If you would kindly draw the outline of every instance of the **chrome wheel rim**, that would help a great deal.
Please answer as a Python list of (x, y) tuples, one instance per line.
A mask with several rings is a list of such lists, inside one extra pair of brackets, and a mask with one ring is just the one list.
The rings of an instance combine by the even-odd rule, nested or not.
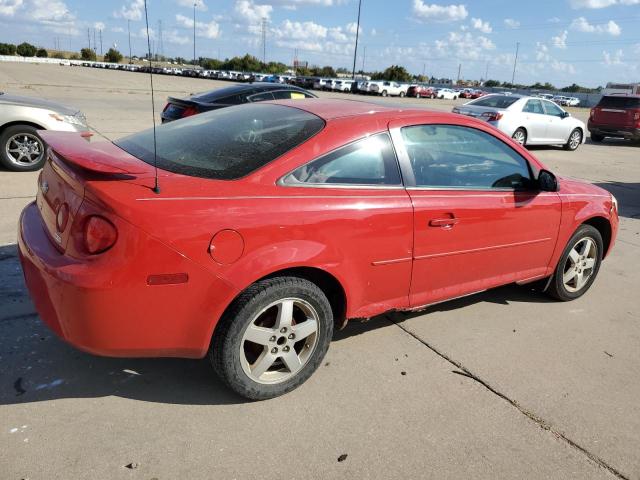
[(20, 133), (9, 138), (5, 146), (7, 156), (11, 162), (18, 166), (29, 166), (38, 163), (42, 158), (44, 154), (44, 147), (41, 141), (36, 135), (28, 133)]
[(583, 289), (593, 275), (596, 264), (598, 252), (597, 244), (592, 238), (587, 237), (577, 241), (570, 251), (564, 266), (563, 273), (563, 284), (567, 291), (574, 293)]
[(522, 145), (524, 144), (526, 137), (523, 131), (516, 131), (513, 135), (513, 137), (512, 138), (518, 143)]
[(571, 149), (576, 149), (580, 145), (581, 139), (581, 133), (578, 131), (574, 131), (571, 135), (569, 141), (569, 145)]
[(297, 374), (308, 362), (317, 346), (319, 333), (319, 318), (315, 309), (306, 301), (299, 298), (285, 298), (272, 303), (258, 313), (251, 321), (246, 328), (240, 344), (240, 360), (243, 371), (252, 380), (261, 384), (275, 384), (285, 382)]

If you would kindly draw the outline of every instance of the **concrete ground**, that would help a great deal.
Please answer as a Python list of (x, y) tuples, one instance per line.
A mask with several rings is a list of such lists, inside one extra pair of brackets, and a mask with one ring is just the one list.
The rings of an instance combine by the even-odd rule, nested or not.
[[(16, 225), (20, 210), (34, 198), (36, 173), (0, 173), (0, 479), (106, 478), (110, 479), (233, 478), (394, 478), (481, 479), (512, 478), (607, 478), (640, 479), (640, 318), (638, 298), (640, 255), (640, 147), (610, 140), (602, 144), (585, 144), (575, 153), (553, 147), (533, 149), (552, 171), (597, 183), (615, 193), (621, 205), (621, 227), (617, 243), (590, 292), (576, 302), (556, 303), (526, 287), (509, 286), (431, 307), (420, 315), (393, 314), (349, 326), (337, 334), (323, 365), (301, 389), (266, 402), (248, 403), (226, 390), (213, 375), (206, 360), (100, 358), (81, 353), (61, 341), (42, 325), (26, 293), (15, 251)], [(149, 79), (143, 74), (82, 68), (2, 63), (0, 90), (64, 102), (82, 108), (95, 128), (110, 139), (151, 126)], [(229, 84), (207, 80), (159, 76), (155, 78), (157, 108), (161, 109), (168, 95), (180, 96)], [(409, 99), (375, 100), (449, 110), (453, 102)], [(584, 120), (589, 111), (574, 109), (573, 113)]]

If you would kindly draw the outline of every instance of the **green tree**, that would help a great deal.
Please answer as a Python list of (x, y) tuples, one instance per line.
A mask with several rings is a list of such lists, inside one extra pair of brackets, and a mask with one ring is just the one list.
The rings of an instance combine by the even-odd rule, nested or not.
[(490, 79), (485, 81), (484, 84), (485, 87), (496, 87), (500, 86), (500, 81)]
[(0, 43), (0, 55), (15, 55), (16, 53), (16, 45), (12, 44), (2, 43)]
[(95, 51), (89, 48), (82, 48), (80, 53), (81, 55), (81, 59), (84, 60), (95, 61), (96, 59), (96, 55)]
[(16, 50), (19, 55), (25, 57), (32, 57), (36, 55), (38, 49), (35, 46), (30, 44), (26, 42), (24, 42), (17, 46)]
[(320, 67), (315, 66), (311, 68), (312, 75), (322, 77), (335, 77), (337, 76), (336, 71), (330, 66), (328, 66)]
[(80, 60), (80, 56), (76, 53), (72, 53), (74, 54), (71, 54), (69, 58), (72, 60)]
[(118, 63), (121, 61), (123, 57), (121, 53), (117, 50), (113, 48), (110, 48), (104, 56), (104, 60), (108, 62), (114, 63)]
[(36, 55), (38, 57), (42, 58), (46, 58), (48, 57), (48, 53), (46, 49), (42, 48), (41, 48), (37, 50)]
[(412, 78), (411, 76), (404, 67), (397, 65), (392, 65), (386, 69), (382, 72), (376, 72), (372, 75), (372, 79), (377, 80), (387, 80), (403, 82), (410, 82)]

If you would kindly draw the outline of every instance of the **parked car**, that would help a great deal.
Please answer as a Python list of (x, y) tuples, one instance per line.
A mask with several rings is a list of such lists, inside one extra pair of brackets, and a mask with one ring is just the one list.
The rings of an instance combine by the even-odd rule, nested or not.
[(408, 88), (407, 93), (407, 97), (424, 98), (432, 98), (432, 99), (436, 97), (436, 91), (433, 87), (422, 85), (413, 85)]
[[(359, 92), (365, 94), (370, 94), (377, 93), (380, 89), (382, 86), (383, 82), (381, 81), (364, 81), (359, 87)], [(374, 92), (374, 88), (375, 86), (375, 90)]]
[(329, 80), (324, 78), (318, 78), (314, 80), (314, 82), (313, 89), (318, 90), (324, 90), (325, 86)]
[(335, 91), (346, 92), (350, 92), (353, 81), (351, 80), (337, 80), (333, 83), (332, 90)]
[(567, 150), (576, 150), (585, 140), (586, 127), (582, 121), (573, 117), (555, 103), (547, 100), (528, 96), (492, 94), (453, 108), (453, 112), (482, 119), (510, 136), (518, 143), (525, 145), (562, 145)]
[(591, 109), (590, 116), (588, 122), (588, 128), (592, 141), (597, 142), (601, 142), (605, 137), (622, 138), (629, 139), (635, 141), (640, 141), (640, 95), (611, 94), (603, 96), (595, 107)]
[(45, 161), (45, 145), (39, 134), (39, 130), (55, 130), (75, 132), (79, 132), (87, 138), (91, 135), (84, 114), (76, 108), (36, 98), (17, 96), (0, 92), (0, 166), (13, 171), (31, 171), (40, 169)]
[(565, 103), (566, 106), (577, 106), (581, 103), (580, 102), (579, 98), (575, 97), (567, 97), (567, 99)]
[(481, 90), (473, 90), (469, 98), (474, 99), (480, 98), (481, 97), (487, 95), (487, 92), (485, 92)]
[[(303, 100), (244, 105), (218, 110), (110, 142), (88, 143), (72, 133), (44, 132), (52, 151), (39, 181), (37, 199), (23, 210), (19, 223), (18, 250), (28, 289), (41, 319), (69, 343), (94, 354), (129, 357), (169, 356), (210, 359), (219, 377), (238, 394), (254, 400), (275, 397), (299, 387), (321, 365), (335, 329), (350, 319), (367, 318), (392, 310), (408, 310), (505, 284), (542, 280), (551, 296), (566, 302), (587, 293), (615, 241), (618, 228), (617, 202), (610, 193), (590, 183), (554, 176), (531, 153), (485, 122), (441, 112), (384, 107), (364, 102), (329, 100)], [(159, 178), (159, 194), (154, 189), (154, 178)]]
[(403, 97), (407, 95), (408, 85), (399, 83), (394, 81), (384, 81), (379, 83), (373, 84), (370, 88), (370, 93), (376, 94), (380, 95), (384, 97), (389, 96), (396, 96)]
[(245, 103), (264, 101), (278, 99), (290, 99), (317, 98), (314, 94), (297, 86), (272, 83), (255, 83), (237, 85), (193, 95), (185, 99), (178, 99), (170, 96), (161, 116), (162, 123), (164, 123), (208, 111)]
[(459, 91), (459, 98), (471, 98), (472, 94), (474, 91), (473, 89), (469, 88), (465, 88)]
[(443, 99), (456, 100), (459, 96), (459, 94), (453, 90), (448, 88), (441, 88), (436, 91), (436, 98)]

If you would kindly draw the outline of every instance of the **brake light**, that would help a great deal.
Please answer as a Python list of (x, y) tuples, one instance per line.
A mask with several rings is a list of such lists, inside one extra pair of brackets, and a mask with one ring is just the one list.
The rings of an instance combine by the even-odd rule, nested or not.
[(640, 110), (636, 110), (635, 109), (633, 118), (634, 120), (640, 128)]
[(592, 119), (592, 121), (595, 117), (595, 108), (594, 108), (590, 110), (590, 119)]
[(115, 226), (105, 218), (96, 215), (92, 215), (85, 220), (84, 229), (84, 244), (87, 251), (92, 254), (102, 253), (112, 247), (115, 243), (117, 239), (117, 232)]
[(199, 113), (197, 109), (194, 107), (186, 107), (181, 113), (181, 118), (183, 118), (191, 116)]
[(497, 121), (503, 118), (503, 113), (499, 112), (484, 112), (481, 116), (484, 120), (489, 121)]

